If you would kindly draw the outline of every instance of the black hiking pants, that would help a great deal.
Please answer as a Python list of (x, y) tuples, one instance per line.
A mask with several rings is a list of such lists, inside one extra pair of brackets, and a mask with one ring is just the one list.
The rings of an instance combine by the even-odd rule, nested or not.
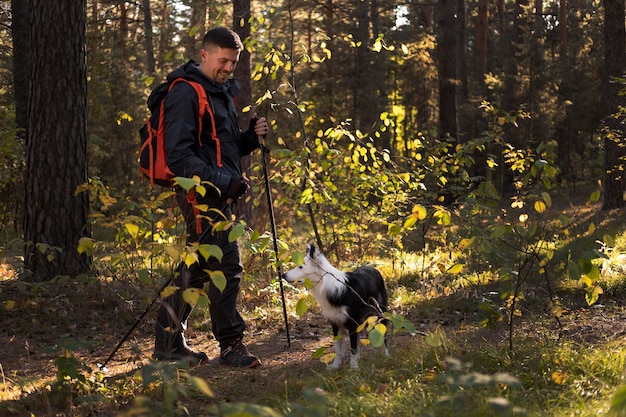
[[(200, 262), (187, 267), (183, 261), (178, 268), (178, 274), (174, 279), (173, 284), (179, 287), (177, 291), (163, 300), (158, 314), (155, 335), (155, 351), (178, 352), (186, 347), (183, 333), (187, 325), (187, 319), (193, 309), (183, 298), (183, 292), (188, 288), (206, 288), (210, 303), (209, 307), (212, 331), (221, 348), (226, 347), (235, 340), (243, 337), (246, 325), (238, 311), (236, 304), (243, 272), (238, 242), (228, 242), (228, 231), (212, 231), (212, 227), (206, 219), (202, 221), (202, 233), (198, 234), (196, 226), (196, 215), (184, 192), (177, 192), (177, 198), (186, 221), (187, 233), (187, 241), (218, 245), (224, 254), (221, 260), (211, 256), (207, 261), (199, 255)], [(216, 287), (205, 270), (222, 272), (226, 279), (226, 286), (223, 292)], [(223, 213), (228, 218), (233, 215), (230, 206), (224, 204)]]

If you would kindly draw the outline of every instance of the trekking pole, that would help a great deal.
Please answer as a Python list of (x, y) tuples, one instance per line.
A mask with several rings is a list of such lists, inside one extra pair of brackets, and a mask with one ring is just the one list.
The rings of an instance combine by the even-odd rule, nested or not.
[(264, 138), (262, 135), (258, 135), (258, 140), (261, 146), (262, 162), (262, 166), (265, 184), (265, 189), (267, 197), (271, 227), (273, 239), (273, 244), (275, 255), (276, 266), (283, 309), (283, 316), (284, 316), (286, 335), (289, 348), (290, 346), (290, 337), (288, 320), (285, 300), (281, 268), (279, 261), (279, 255), (277, 235), (271, 190), (268, 174), (266, 158), (266, 153), (270, 152), (268, 148), (265, 147)]
[(171, 283), (172, 279), (171, 276), (161, 287), (158, 292), (149, 305), (139, 318), (124, 336), (106, 359), (102, 364), (98, 364), (99, 369), (106, 372), (106, 367), (107, 363), (111, 360), (122, 345), (135, 329), (147, 314), (166, 287)]

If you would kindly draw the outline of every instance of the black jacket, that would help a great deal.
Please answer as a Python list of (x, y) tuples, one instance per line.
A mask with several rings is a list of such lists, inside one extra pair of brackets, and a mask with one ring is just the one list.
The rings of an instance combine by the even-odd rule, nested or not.
[[(208, 114), (204, 114), (202, 126), (201, 147), (198, 142), (198, 96), (189, 84), (180, 82), (174, 85), (164, 100), (165, 143), (168, 166), (175, 176), (190, 177), (196, 175), (214, 185), (220, 192), (211, 191), (212, 186), (207, 186), (207, 196), (201, 200), (214, 207), (225, 198), (231, 179), (242, 177), (241, 157), (260, 147), (253, 129), (242, 132), (238, 125), (234, 97), (241, 87), (233, 78), (222, 84), (216, 84), (202, 73), (195, 62), (190, 61), (168, 75), (167, 80), (171, 81), (181, 76), (200, 83), (206, 91), (209, 104), (213, 110), (219, 145), (211, 137), (211, 120)], [(217, 166), (219, 148), (222, 167)]]

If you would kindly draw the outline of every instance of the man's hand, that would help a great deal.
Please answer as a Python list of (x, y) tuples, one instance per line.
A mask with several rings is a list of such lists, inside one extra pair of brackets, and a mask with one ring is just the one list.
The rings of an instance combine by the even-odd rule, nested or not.
[(232, 204), (244, 195), (250, 187), (249, 184), (249, 180), (244, 176), (239, 178), (233, 177), (230, 182), (228, 189), (225, 195), (227, 204)]
[(254, 113), (250, 124), (250, 129), (253, 129), (257, 137), (264, 137), (267, 135), (269, 127), (268, 126), (267, 119), (264, 117), (258, 117), (256, 112)]

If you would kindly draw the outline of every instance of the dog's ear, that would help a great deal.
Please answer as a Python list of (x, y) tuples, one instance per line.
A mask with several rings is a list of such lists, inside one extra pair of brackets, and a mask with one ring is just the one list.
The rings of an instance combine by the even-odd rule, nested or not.
[(310, 244), (309, 246), (308, 244), (307, 250), (308, 256), (311, 258), (315, 258), (315, 249), (316, 249), (314, 244)]

